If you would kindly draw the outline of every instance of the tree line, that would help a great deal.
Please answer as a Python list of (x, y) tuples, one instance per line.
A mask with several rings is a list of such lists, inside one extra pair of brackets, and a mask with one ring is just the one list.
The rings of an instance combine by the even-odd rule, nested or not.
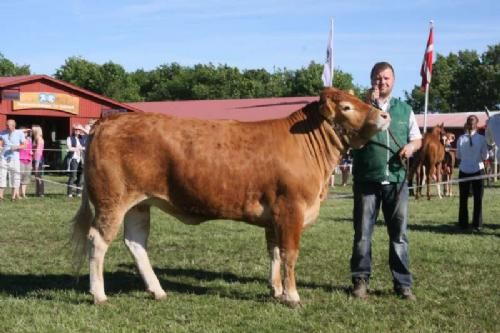
[[(322, 87), (321, 75), (323, 70), (323, 65), (312, 62), (306, 67), (295, 70), (277, 68), (271, 73), (264, 69), (249, 69), (243, 70), (223, 64), (199, 64), (192, 66), (184, 66), (177, 63), (164, 64), (148, 71), (141, 69), (128, 73), (124, 67), (111, 61), (101, 65), (87, 60), (81, 57), (70, 57), (54, 72), (54, 77), (122, 102), (246, 98), (305, 96), (317, 95)], [(444, 56), (437, 54), (433, 69), (429, 98), (429, 110), (443, 112), (458, 112), (476, 110), (482, 110), (484, 106), (494, 109), (496, 104), (500, 103), (500, 44), (488, 47), (487, 51), (480, 55), (476, 51), (466, 50)], [(367, 88), (355, 84), (351, 74), (336, 68), (333, 85), (344, 90), (352, 90), (359, 96), (363, 96)], [(17, 65), (0, 53), (0, 76), (25, 75), (30, 73), (30, 65)], [(424, 93), (417, 84), (411, 92), (405, 92), (405, 99), (418, 114), (424, 109)]]

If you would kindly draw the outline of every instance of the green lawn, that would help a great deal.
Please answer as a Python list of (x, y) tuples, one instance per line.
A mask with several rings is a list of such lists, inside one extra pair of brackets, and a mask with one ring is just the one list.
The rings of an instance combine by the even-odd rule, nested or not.
[[(323, 205), (319, 221), (304, 233), (297, 268), (297, 282), (303, 305), (300, 309), (291, 309), (270, 299), (267, 286), (268, 264), (263, 230), (242, 223), (217, 221), (195, 227), (186, 226), (154, 209), (149, 251), (154, 268), (169, 297), (161, 302), (152, 301), (143, 290), (143, 284), (136, 272), (131, 258), (121, 241), (115, 241), (107, 254), (105, 280), (109, 303), (102, 306), (93, 306), (88, 292), (88, 268), (84, 269), (78, 283), (71, 274), (68, 221), (77, 209), (79, 201), (64, 197), (64, 188), (51, 183), (46, 198), (32, 198), (16, 202), (0, 201), (0, 332), (392, 332), (500, 332), (500, 288), (497, 280), (500, 275), (500, 186), (486, 189), (484, 203), (484, 228), (482, 234), (462, 233), (455, 226), (458, 209), (458, 198), (411, 201), (410, 220), (411, 264), (415, 279), (414, 291), (418, 299), (416, 303), (399, 300), (393, 295), (388, 263), (387, 236), (382, 222), (377, 224), (373, 247), (374, 273), (370, 287), (373, 295), (365, 302), (349, 296), (350, 281), (349, 264), (352, 234), (352, 198), (338, 198), (327, 200)], [(332, 194), (349, 193), (350, 187), (336, 186)], [(64, 182), (64, 177), (50, 179)]]

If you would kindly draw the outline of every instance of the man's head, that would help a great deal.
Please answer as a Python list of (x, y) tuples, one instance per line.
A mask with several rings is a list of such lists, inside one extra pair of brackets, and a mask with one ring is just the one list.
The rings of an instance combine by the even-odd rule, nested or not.
[(395, 77), (394, 70), (391, 64), (384, 62), (377, 62), (373, 67), (370, 75), (372, 88), (378, 90), (380, 97), (384, 99), (390, 96), (394, 85)]
[(16, 123), (15, 120), (11, 119), (8, 119), (6, 125), (7, 129), (11, 132), (15, 131), (16, 127)]

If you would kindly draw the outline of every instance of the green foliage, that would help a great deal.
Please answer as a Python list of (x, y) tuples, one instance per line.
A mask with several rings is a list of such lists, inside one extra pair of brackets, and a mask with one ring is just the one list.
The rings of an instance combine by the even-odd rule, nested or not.
[(68, 82), (80, 87), (111, 98), (124, 102), (140, 101), (141, 97), (139, 91), (139, 85), (133, 79), (124, 69), (121, 65), (110, 62), (100, 65), (86, 60), (80, 57), (70, 57), (65, 62), (65, 64), (58, 69), (55, 74), (55, 78)]
[[(0, 202), (0, 255), (2, 259), (0, 270), (0, 332), (234, 332), (497, 332), (500, 325), (500, 288), (498, 283), (500, 243), (499, 204), (500, 186), (486, 188), (484, 199), (484, 228), (482, 234), (462, 233), (455, 227), (458, 211), (458, 197), (410, 202), (410, 223), (411, 265), (415, 280), (414, 291), (417, 297), (416, 303), (399, 300), (393, 295), (388, 260), (386, 228), (380, 220), (375, 227), (373, 247), (374, 275), (370, 285), (371, 297), (366, 301), (354, 300), (348, 292), (350, 284), (349, 264), (352, 242), (352, 198), (332, 198), (323, 202), (319, 221), (304, 232), (296, 271), (298, 289), (303, 302), (303, 308), (293, 310), (272, 300), (268, 294), (267, 283), (269, 263), (262, 229), (238, 222), (216, 221), (196, 226), (183, 225), (155, 208), (152, 213), (152, 228), (148, 251), (156, 274), (169, 295), (165, 301), (157, 302), (150, 299), (123, 243), (118, 239), (111, 244), (105, 263), (105, 284), (109, 299), (108, 305), (94, 306), (88, 293), (88, 269), (84, 268), (79, 282), (71, 275), (68, 221), (77, 210), (78, 200), (64, 197), (65, 187), (48, 184), (46, 198), (31, 198), (13, 203), (7, 200)], [(353, 191), (348, 187), (336, 187), (333, 194), (348, 194)], [(64, 183), (65, 177), (50, 177), (52, 181)]]
[(1, 52), (0, 54), (0, 76), (10, 76), (29, 75), (30, 73), (30, 66), (28, 65), (24, 65), (20, 66), (13, 63), (13, 62), (6, 58), (4, 56)]
[[(486, 52), (479, 56), (476, 51), (470, 50), (459, 51), (458, 54), (451, 53), (446, 57), (438, 54), (433, 67), (433, 73), (429, 93), (429, 110), (437, 110), (441, 112), (460, 112), (482, 110), (485, 105), (491, 108), (500, 101), (500, 43), (489, 47)], [(417, 113), (424, 110), (424, 94), (418, 85), (409, 93), (405, 92), (407, 101)]]
[[(317, 95), (322, 88), (321, 78), (323, 65), (311, 62), (308, 67), (293, 71), (285, 69), (275, 69), (272, 74), (264, 69), (250, 69), (241, 71), (237, 68), (226, 65), (198, 64), (192, 67), (184, 66), (177, 63), (163, 64), (150, 71), (140, 69), (128, 74), (120, 65), (110, 62), (100, 65), (85, 60), (79, 57), (70, 57), (63, 66), (57, 70), (55, 77), (79, 86), (121, 101), (140, 101), (222, 99), (276, 97)], [(352, 75), (337, 70), (334, 77), (334, 86), (347, 90), (352, 89), (359, 92), (360, 88), (353, 85)]]

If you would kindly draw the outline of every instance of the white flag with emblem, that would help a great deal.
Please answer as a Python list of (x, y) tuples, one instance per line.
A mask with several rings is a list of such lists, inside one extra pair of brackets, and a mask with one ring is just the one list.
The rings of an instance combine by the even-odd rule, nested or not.
[(333, 57), (333, 19), (331, 22), (331, 26), (327, 45), (326, 58), (323, 70), (322, 79), (324, 87), (331, 87), (333, 83), (333, 78), (334, 74), (333, 72), (334, 68)]

